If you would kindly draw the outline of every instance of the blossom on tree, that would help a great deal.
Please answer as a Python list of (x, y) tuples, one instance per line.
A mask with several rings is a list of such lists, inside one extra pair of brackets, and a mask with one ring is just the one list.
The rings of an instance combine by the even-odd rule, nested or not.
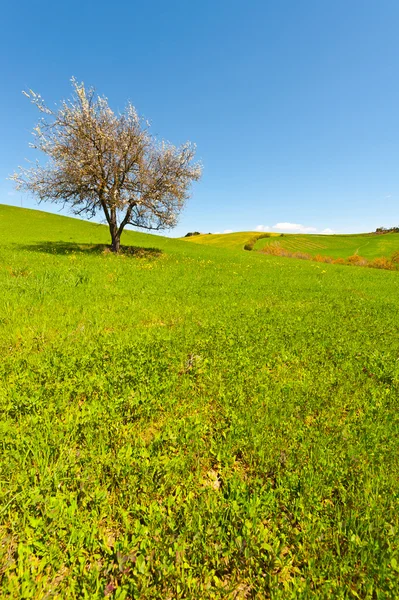
[(49, 201), (69, 205), (75, 214), (93, 217), (99, 212), (103, 212), (110, 229), (113, 251), (118, 252), (120, 248), (120, 237), (126, 225), (153, 230), (160, 230), (173, 227), (188, 198), (192, 182), (200, 179), (202, 169), (200, 164), (194, 162), (195, 146), (189, 142), (179, 147), (164, 141), (159, 141), (149, 133), (149, 123), (138, 115), (133, 105), (128, 103), (123, 113), (116, 114), (111, 109), (106, 98), (97, 96), (92, 88), (86, 90), (84, 84), (72, 79), (73, 93), (71, 100), (63, 101), (59, 109), (54, 111), (47, 107), (40, 95), (31, 90), (25, 94), (44, 116), (33, 130), (34, 141), (30, 146), (45, 153), (49, 159), (44, 167), (38, 162), (32, 168), (21, 168), (12, 177), (19, 188), (37, 195), (40, 201)]

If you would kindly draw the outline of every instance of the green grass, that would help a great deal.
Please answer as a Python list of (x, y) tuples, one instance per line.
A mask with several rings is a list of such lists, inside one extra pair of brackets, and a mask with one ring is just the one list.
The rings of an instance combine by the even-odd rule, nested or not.
[(303, 234), (299, 235), (285, 234), (277, 240), (270, 238), (261, 239), (256, 242), (253, 250), (260, 250), (270, 243), (277, 243), (283, 248), (291, 252), (303, 252), (314, 256), (318, 254), (335, 258), (347, 258), (352, 255), (357, 254), (368, 259), (372, 259), (383, 256), (390, 257), (392, 253), (399, 250), (399, 234), (392, 233), (381, 235), (366, 234), (348, 235), (327, 235)]
[[(365, 234), (337, 235), (293, 234), (283, 234), (271, 233), (269, 238), (259, 239), (254, 246), (253, 250), (261, 250), (269, 244), (278, 244), (283, 248), (291, 252), (302, 252), (314, 256), (318, 254), (335, 258), (347, 258), (355, 253), (369, 259), (385, 256), (389, 258), (394, 251), (399, 251), (399, 234), (394, 233), (382, 235)], [(228, 234), (203, 234), (182, 239), (188, 242), (222, 248), (226, 248), (238, 250), (243, 249), (244, 245), (252, 238), (262, 235), (258, 232), (236, 232)]]
[(399, 497), (398, 466), (399, 320), (398, 273), (300, 261), (128, 232), (121, 243), (143, 248), (130, 256), (103, 253), (100, 245), (109, 242), (106, 227), (42, 213), (0, 206), (0, 431), (1, 453), (0, 573), (2, 598), (113, 598), (117, 599), (184, 598), (355, 598), (386, 599), (399, 597)]
[[(196, 236), (192, 236), (188, 238), (182, 238), (183, 241), (192, 242), (197, 244), (213, 246), (214, 247), (234, 249), (239, 250), (243, 249), (244, 245), (252, 238), (260, 235), (260, 232), (236, 232), (228, 234), (203, 234)], [(275, 237), (277, 234), (272, 233), (271, 235)]]

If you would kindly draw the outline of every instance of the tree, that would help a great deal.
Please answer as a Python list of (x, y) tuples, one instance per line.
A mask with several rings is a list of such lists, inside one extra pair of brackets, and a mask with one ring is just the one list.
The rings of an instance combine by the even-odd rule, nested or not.
[(62, 102), (60, 108), (54, 111), (47, 107), (40, 95), (31, 90), (25, 94), (44, 116), (33, 130), (34, 141), (30, 146), (41, 151), (49, 157), (48, 163), (42, 167), (38, 161), (32, 168), (21, 168), (11, 178), (17, 183), (17, 189), (24, 189), (38, 196), (40, 201), (50, 201), (70, 206), (74, 214), (92, 217), (102, 211), (109, 226), (113, 252), (119, 252), (121, 234), (127, 225), (153, 230), (172, 228), (188, 197), (191, 183), (201, 177), (201, 164), (193, 162), (196, 148), (189, 142), (179, 147), (163, 141), (159, 142), (149, 131), (149, 124), (140, 117), (132, 104), (128, 103), (123, 113), (115, 114), (108, 105), (107, 99), (96, 95), (93, 88), (86, 90), (84, 84), (72, 79), (73, 93), (71, 99)]

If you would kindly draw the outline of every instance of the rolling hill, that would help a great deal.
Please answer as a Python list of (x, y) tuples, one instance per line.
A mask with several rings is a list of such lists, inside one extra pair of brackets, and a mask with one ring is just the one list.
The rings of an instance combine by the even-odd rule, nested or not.
[[(381, 235), (369, 234), (343, 235), (305, 235), (286, 235), (278, 238), (278, 244), (283, 248), (291, 252), (303, 252), (308, 253), (314, 256), (318, 254), (332, 257), (333, 258), (347, 258), (355, 254), (358, 254), (368, 259), (372, 259), (383, 256), (390, 257), (392, 253), (399, 250), (399, 234), (395, 233)], [(253, 250), (262, 250), (269, 244), (274, 242), (273, 238), (266, 238), (257, 241)]]
[[(214, 247), (235, 249), (238, 250), (243, 249), (244, 245), (252, 238), (260, 235), (259, 232), (233, 232), (235, 233), (223, 234), (204, 234), (181, 238), (183, 241), (192, 242), (197, 244), (213, 246)], [(275, 238), (280, 234), (271, 234)]]
[[(399, 250), (399, 234), (393, 233), (381, 235), (369, 234), (334, 235), (298, 234), (281, 234), (271, 233), (271, 237), (259, 239), (254, 246), (254, 251), (260, 251), (270, 244), (276, 244), (291, 252), (303, 252), (314, 256), (318, 254), (335, 258), (347, 258), (354, 254), (358, 254), (368, 259), (372, 259), (383, 256), (390, 257), (392, 253)], [(262, 235), (258, 232), (237, 232), (228, 234), (204, 234), (181, 239), (191, 242), (218, 247), (237, 249), (242, 249), (251, 238)]]

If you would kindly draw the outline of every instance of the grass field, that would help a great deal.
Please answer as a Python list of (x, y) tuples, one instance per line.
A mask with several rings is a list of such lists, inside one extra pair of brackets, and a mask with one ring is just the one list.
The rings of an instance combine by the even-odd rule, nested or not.
[(227, 248), (241, 250), (245, 244), (251, 238), (260, 234), (256, 232), (236, 232), (228, 234), (203, 234), (186, 238), (180, 238), (186, 242), (192, 242), (198, 244), (222, 248)]
[[(289, 234), (282, 235), (275, 233), (271, 233), (269, 238), (259, 239), (255, 244), (253, 250), (263, 250), (269, 244), (277, 244), (290, 252), (303, 252), (314, 256), (318, 254), (335, 258), (347, 258), (354, 254), (358, 254), (368, 259), (372, 259), (383, 256), (390, 257), (392, 253), (399, 250), (399, 234), (394, 233), (381, 235), (365, 234), (341, 235)], [(242, 249), (251, 238), (262, 235), (258, 232), (236, 232), (229, 234), (203, 234), (182, 239), (190, 242), (217, 247), (236, 249)]]
[(270, 238), (261, 239), (256, 242), (253, 250), (261, 250), (268, 244), (277, 242), (283, 248), (291, 252), (303, 252), (314, 256), (318, 254), (335, 258), (347, 258), (355, 254), (371, 259), (384, 256), (389, 258), (394, 252), (399, 250), (399, 234), (395, 233), (380, 235), (367, 234), (349, 235), (295, 235), (285, 234), (277, 240)]
[(123, 234), (122, 243), (136, 247), (130, 255), (115, 256), (103, 250), (109, 234), (104, 226), (0, 205), (0, 411), (1, 472), (0, 555), (1, 598), (17, 599), (79, 598), (151, 599), (342, 598), (389, 599), (399, 597), (399, 435), (399, 273), (295, 260), (130, 232)]

